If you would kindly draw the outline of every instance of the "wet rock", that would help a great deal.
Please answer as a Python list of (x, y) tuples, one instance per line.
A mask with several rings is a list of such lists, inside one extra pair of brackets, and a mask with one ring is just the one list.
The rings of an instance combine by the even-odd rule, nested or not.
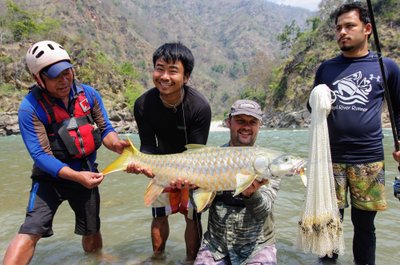
[(17, 112), (7, 112), (3, 113), (0, 113), (0, 136), (5, 136), (10, 135), (19, 134), (20, 132), (18, 124), (18, 116)]

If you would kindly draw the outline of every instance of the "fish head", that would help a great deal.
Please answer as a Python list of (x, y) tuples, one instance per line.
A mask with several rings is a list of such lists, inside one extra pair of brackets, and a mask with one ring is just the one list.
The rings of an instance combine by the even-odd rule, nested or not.
[(278, 151), (270, 149), (256, 147), (256, 148), (251, 150), (255, 150), (253, 154), (254, 154), (253, 159), (253, 169), (255, 174), (258, 175), (260, 180), (264, 178), (268, 178), (269, 175), (270, 177), (270, 169), (269, 167), (273, 159), (281, 155), (282, 155), (282, 153)]
[(305, 170), (304, 168), (305, 162), (303, 159), (296, 157), (292, 155), (285, 154), (277, 157), (278, 158), (273, 159), (269, 165), (269, 170), (272, 177), (273, 178), (277, 178), (285, 176), (302, 175), (303, 175)]
[(255, 172), (258, 175), (264, 175), (269, 172), (269, 158), (265, 156), (261, 155), (260, 156), (256, 156), (254, 160), (253, 165)]

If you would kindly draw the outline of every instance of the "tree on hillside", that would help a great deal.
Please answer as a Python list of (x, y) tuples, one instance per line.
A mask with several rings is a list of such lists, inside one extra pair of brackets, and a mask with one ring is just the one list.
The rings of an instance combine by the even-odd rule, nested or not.
[(273, 70), (273, 68), (277, 66), (276, 62), (268, 55), (261, 52), (255, 55), (256, 60), (252, 61), (249, 67), (249, 71), (246, 82), (246, 87), (241, 94), (241, 98), (246, 98), (255, 100), (260, 103), (263, 108), (265, 105), (266, 94), (269, 92), (269, 85), (271, 81)]
[(55, 29), (59, 28), (60, 24), (56, 19), (48, 18), (40, 19), (38, 15), (31, 11), (25, 11), (19, 6), (11, 0), (7, 0), (6, 4), (7, 8), (7, 12), (5, 16), (1, 18), (0, 23), (0, 27), (2, 28), (1, 41), (7, 37), (6, 31), (11, 33), (9, 41), (14, 41), (18, 42), (22, 40), (30, 37), (34, 34), (40, 34), (54, 31)]
[(291, 20), (293, 21), (289, 24), (285, 25), (285, 26), (282, 32), (277, 36), (277, 40), (281, 43), (281, 48), (284, 50), (290, 50), (292, 47), (293, 43), (298, 37), (300, 33), (300, 27), (297, 25), (295, 20)]

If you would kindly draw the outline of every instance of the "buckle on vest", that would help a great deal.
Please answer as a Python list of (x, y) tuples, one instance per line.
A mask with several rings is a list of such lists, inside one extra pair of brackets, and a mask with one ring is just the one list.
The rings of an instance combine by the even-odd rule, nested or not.
[(72, 118), (68, 120), (68, 124), (66, 125), (66, 129), (69, 130), (76, 130), (78, 128), (78, 124), (76, 118)]
[[(69, 121), (67, 125), (67, 123), (65, 123), (59, 128), (58, 133), (58, 134), (65, 146), (67, 150), (70, 155), (74, 156), (79, 154), (79, 151), (75, 144), (74, 138), (72, 138), (68, 131), (69, 129), (68, 130)], [(70, 120), (74, 120), (76, 119), (72, 119)]]

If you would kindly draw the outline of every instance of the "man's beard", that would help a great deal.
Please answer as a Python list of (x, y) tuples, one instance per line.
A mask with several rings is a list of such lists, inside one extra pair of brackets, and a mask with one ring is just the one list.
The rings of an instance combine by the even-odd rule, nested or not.
[(353, 47), (355, 46), (342, 46), (341, 45), (340, 50), (345, 52), (350, 51), (355, 48)]

